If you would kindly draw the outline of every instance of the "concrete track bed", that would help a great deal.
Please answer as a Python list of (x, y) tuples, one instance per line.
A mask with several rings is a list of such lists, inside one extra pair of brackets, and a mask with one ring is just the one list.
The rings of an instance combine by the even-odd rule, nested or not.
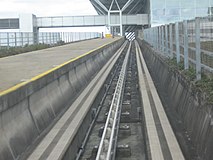
[(200, 92), (177, 71), (173, 69), (166, 63), (164, 59), (157, 54), (154, 49), (143, 41), (139, 40), (142, 51), (152, 76), (155, 81), (155, 84), (161, 96), (161, 99), (163, 103), (171, 124), (178, 140), (180, 144), (186, 159), (207, 160), (213, 160), (213, 125), (213, 109), (212, 111), (213, 106), (208, 104), (204, 93)]

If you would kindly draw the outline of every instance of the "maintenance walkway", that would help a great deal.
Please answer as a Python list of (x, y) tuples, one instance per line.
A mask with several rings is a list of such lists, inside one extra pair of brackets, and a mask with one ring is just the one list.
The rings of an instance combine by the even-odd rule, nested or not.
[(96, 39), (84, 41), (82, 41), (61, 46), (37, 51), (30, 52), (18, 55), (2, 58), (0, 60), (0, 92), (1, 92), (22, 82), (24, 82), (30, 80), (31, 78), (43, 73), (46, 71), (50, 70), (66, 62), (79, 56), (87, 53), (102, 46), (117, 40), (120, 38), (116, 37), (114, 38)]

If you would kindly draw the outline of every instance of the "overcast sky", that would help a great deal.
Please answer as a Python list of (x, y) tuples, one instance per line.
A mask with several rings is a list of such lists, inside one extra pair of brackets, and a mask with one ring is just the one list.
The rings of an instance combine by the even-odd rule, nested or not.
[(0, 0), (0, 12), (4, 12), (23, 13), (32, 13), (39, 17), (40, 16), (63, 16), (82, 15), (95, 15), (97, 14), (95, 10), (91, 4), (89, 0)]
[[(0, 0), (0, 18), (2, 14), (2, 16), (9, 15), (8, 13), (20, 14), (21, 13), (31, 13), (37, 16), (37, 17), (50, 16), (65, 16), (86, 15), (97, 15), (96, 11), (95, 10), (89, 0)], [(79, 31), (86, 32), (84, 31), (91, 32), (105, 32), (107, 28), (103, 27), (95, 27), (79, 28), (73, 27), (75, 28), (64, 28), (40, 29), (40, 31), (45, 31), (43, 32), (50, 31), (60, 32), (64, 31), (79, 32)]]

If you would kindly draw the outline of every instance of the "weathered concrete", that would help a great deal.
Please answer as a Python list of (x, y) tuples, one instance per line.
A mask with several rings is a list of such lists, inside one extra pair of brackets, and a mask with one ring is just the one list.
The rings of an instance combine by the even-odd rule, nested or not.
[(38, 75), (63, 63), (92, 50), (118, 39), (118, 37), (113, 38), (115, 39), (107, 38), (109, 39), (96, 39), (85, 41), (77, 42), (62, 46), (36, 51), (26, 53), (8, 57), (2, 58), (0, 58), (0, 92), (13, 86), (20, 83), (20, 82), (29, 80), (33, 77)]
[[(28, 81), (20, 84), (4, 92), (0, 93), (0, 159), (2, 160), (19, 159), (30, 147), (32, 144), (37, 142), (38, 138), (43, 136), (46, 131), (50, 128), (73, 101), (80, 92), (92, 78), (97, 71), (104, 65), (118, 47), (123, 43), (124, 39), (122, 38), (98, 48), (84, 55), (69, 61), (40, 75), (35, 77)], [(70, 55), (66, 57), (69, 59), (64, 59), (63, 62), (70, 59)], [(29, 69), (29, 75), (32, 76), (32, 75)], [(60, 64), (60, 59), (57, 64)], [(46, 69), (51, 66), (46, 66)], [(33, 72), (33, 75), (38, 73)], [(49, 56), (53, 55), (51, 52)]]
[(201, 92), (195, 89), (195, 87), (184, 78), (179, 72), (174, 70), (168, 66), (164, 59), (157, 54), (148, 44), (139, 40), (143, 51), (143, 53), (152, 75), (156, 82), (157, 88), (163, 90), (158, 92), (162, 92), (161, 99), (165, 102), (167, 106), (166, 110), (175, 131), (180, 144), (181, 144), (184, 154), (185, 152), (186, 159), (198, 159), (213, 160), (213, 132), (212, 121), (213, 114), (212, 105), (208, 105), (206, 102), (205, 95)]

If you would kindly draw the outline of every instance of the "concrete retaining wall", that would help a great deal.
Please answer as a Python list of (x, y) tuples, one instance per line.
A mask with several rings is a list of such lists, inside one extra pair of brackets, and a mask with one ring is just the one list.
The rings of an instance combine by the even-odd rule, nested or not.
[(124, 39), (120, 39), (115, 42), (104, 46), (85, 55), (75, 60), (72, 60), (54, 69), (36, 77), (25, 83), (23, 83), (12, 88), (0, 96), (0, 160), (13, 160), (17, 159), (37, 141), (41, 137), (45, 134), (54, 123), (65, 111), (93, 77), (115, 52), (114, 51), (118, 49), (124, 41)]
[(175, 130), (179, 142), (187, 159), (193, 159), (212, 160), (213, 158), (213, 106), (207, 104), (204, 93), (198, 90), (179, 73), (179, 72), (172, 69), (165, 62), (151, 47), (144, 42), (139, 40), (142, 50), (150, 71), (154, 80), (159, 87), (156, 88), (162, 89), (164, 93), (161, 97), (162, 100), (167, 103), (167, 108), (165, 108), (169, 117), (170, 121), (173, 125), (173, 129)]

